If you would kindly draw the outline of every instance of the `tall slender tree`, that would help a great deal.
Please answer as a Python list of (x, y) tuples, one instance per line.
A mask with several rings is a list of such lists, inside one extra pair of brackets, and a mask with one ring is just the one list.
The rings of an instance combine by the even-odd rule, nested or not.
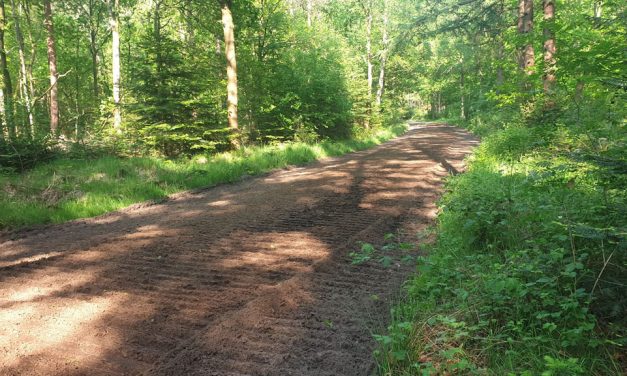
[(121, 114), (121, 80), (120, 45), (119, 20), (119, 0), (108, 0), (110, 19), (109, 21), (112, 34), (112, 92), (114, 105), (113, 112), (113, 127), (118, 133), (121, 132), (122, 115)]
[(153, 33), (155, 48), (155, 55), (156, 68), (157, 76), (160, 77), (163, 70), (163, 63), (162, 38), (161, 31), (162, 27), (161, 22), (161, 7), (163, 4), (163, 0), (154, 0), (153, 26)]
[(312, 26), (313, 12), (313, 0), (307, 0), (306, 5), (307, 19), (307, 23), (310, 28)]
[(30, 2), (18, 2), (18, 9), (22, 9), (24, 14), (24, 19), (26, 23), (25, 28), (27, 32), (25, 36), (28, 36), (29, 48), (29, 54), (26, 65), (29, 87), (28, 87), (32, 104), (32, 110), (35, 116), (35, 110), (37, 99), (36, 100), (35, 89), (34, 74), (33, 74), (36, 58), (36, 43), (33, 34), (33, 25), (31, 15)]
[(388, 34), (389, 32), (389, 17), (388, 0), (383, 0), (383, 4), (384, 8), (383, 12), (382, 39), (382, 48), (380, 58), (380, 64), (378, 85), (376, 97), (376, 103), (379, 107), (381, 105), (385, 87), (385, 71), (388, 57), (389, 53), (390, 43)]
[(554, 90), (556, 79), (556, 60), (555, 56), (556, 50), (556, 45), (554, 28), (555, 20), (555, 0), (543, 0), (544, 26), (543, 24), (544, 46), (544, 67), (543, 84), (545, 95), (552, 95)]
[(529, 75), (533, 73), (532, 69), (535, 63), (535, 55), (533, 46), (528, 35), (530, 35), (533, 29), (533, 0), (519, 0), (518, 19), (518, 30), (519, 34), (526, 36), (526, 40), (520, 51), (519, 60), (519, 65), (522, 71)]
[(366, 19), (366, 57), (367, 69), (368, 91), (369, 95), (372, 96), (373, 86), (373, 73), (372, 50), (372, 27), (373, 19), (372, 4), (372, 0), (365, 0), (365, 3), (363, 5), (365, 13)]
[(221, 0), (221, 9), (225, 48), (227, 79), (227, 112), (228, 124), (234, 136), (232, 142), (234, 147), (240, 147), (240, 140), (238, 118), (238, 88), (237, 67), (235, 45), (234, 25), (232, 13), (232, 0)]
[(5, 4), (4, 0), (0, 0), (0, 69), (2, 72), (3, 85), (2, 85), (4, 101), (4, 121), (7, 127), (8, 135), (10, 139), (15, 137), (16, 131), (13, 116), (13, 105), (12, 101), (13, 97), (13, 90), (10, 72), (7, 63), (7, 56), (5, 44), (6, 19)]
[(20, 67), (20, 77), (19, 81), (20, 85), (20, 89), (27, 112), (29, 124), (29, 128), (31, 135), (34, 135), (35, 131), (32, 97), (29, 87), (32, 84), (29, 82), (32, 78), (27, 69), (26, 63), (24, 39), (20, 24), (21, 3), (17, 7), (15, 0), (11, 0), (11, 4), (14, 21), (15, 34), (17, 42)]
[(49, 93), (50, 113), (50, 131), (53, 135), (57, 135), (59, 128), (59, 118), (60, 120), (58, 97), (58, 78), (56, 45), (55, 40), (52, 5), (50, 0), (44, 0), (44, 23), (47, 35), (47, 52), (49, 65), (50, 87)]
[(460, 72), (459, 88), (460, 96), (460, 117), (466, 120), (467, 116), (465, 105), (466, 105), (465, 88), (465, 64), (463, 51), (459, 60)]
[(100, 89), (98, 69), (98, 57), (99, 49), (97, 39), (99, 24), (99, 17), (96, 0), (88, 0), (87, 5), (87, 12), (89, 32), (89, 49), (91, 57), (92, 85), (94, 102), (97, 103), (100, 93)]

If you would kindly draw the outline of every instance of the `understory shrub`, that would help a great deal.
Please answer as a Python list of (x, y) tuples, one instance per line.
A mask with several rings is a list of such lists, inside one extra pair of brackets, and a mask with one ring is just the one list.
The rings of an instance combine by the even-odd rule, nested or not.
[(449, 180), (446, 193), (440, 203), (436, 243), (426, 247), (429, 255), (418, 260), (418, 274), (406, 284), (406, 299), (393, 309), (393, 321), (386, 334), (377, 337), (381, 345), (377, 352), (381, 373), (389, 375), (484, 374), (507, 375), (620, 375), (624, 369), (625, 361), (627, 298), (625, 294), (627, 259), (626, 152), (622, 127), (598, 127), (596, 134), (558, 125), (550, 129), (515, 126), (495, 127), (471, 158), (469, 171)]
[(15, 172), (21, 172), (26, 170), (41, 162), (47, 161), (53, 158), (55, 154), (52, 148), (52, 144), (48, 138), (37, 138), (33, 139), (25, 137), (23, 138), (17, 138), (9, 141), (0, 138), (0, 173)]
[(94, 216), (147, 200), (160, 200), (168, 195), (182, 190), (206, 187), (222, 183), (237, 181), (244, 176), (254, 175), (290, 165), (303, 164), (317, 159), (369, 148), (403, 133), (407, 129), (403, 123), (386, 128), (382, 128), (362, 134), (358, 137), (339, 141), (324, 141), (317, 143), (295, 142), (258, 146), (247, 146), (234, 151), (216, 154), (207, 153), (188, 158), (168, 159), (148, 156), (127, 158), (116, 156), (93, 155), (85, 151), (69, 151), (71, 158), (60, 157), (48, 163), (42, 163), (23, 173), (10, 173), (0, 174), (0, 229), (14, 229), (31, 225), (63, 222), (68, 220)]

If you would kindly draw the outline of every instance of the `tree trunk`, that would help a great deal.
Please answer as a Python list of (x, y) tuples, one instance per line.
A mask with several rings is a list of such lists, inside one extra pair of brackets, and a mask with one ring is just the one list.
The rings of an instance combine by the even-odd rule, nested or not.
[(184, 3), (185, 8), (183, 13), (186, 20), (186, 26), (187, 42), (189, 46), (194, 47), (196, 39), (194, 26), (192, 21), (194, 16), (193, 7), (193, 0), (186, 0), (185, 5)]
[[(504, 45), (504, 38), (503, 33), (498, 33), (495, 37), (495, 42), (497, 43), (496, 60), (497, 67), (496, 68), (496, 91), (498, 95), (501, 92), (504, 81), (504, 71), (503, 67), (505, 46)], [(501, 14), (505, 14), (505, 8), (504, 1), (500, 0), (498, 7), (498, 12)]]
[(544, 65), (543, 86), (545, 95), (552, 95), (554, 91), (556, 80), (556, 61), (555, 57), (556, 49), (556, 44), (554, 31), (555, 11), (555, 4), (554, 0), (543, 0), (544, 22), (543, 35), (544, 33)]
[(504, 83), (504, 72), (503, 68), (504, 50), (504, 46), (503, 39), (499, 36), (497, 51), (497, 65), (496, 78), (497, 92), (499, 92), (502, 87)]
[(237, 70), (235, 44), (234, 27), (233, 19), (231, 11), (232, 2), (229, 0), (223, 0), (221, 4), (222, 8), (221, 10), (224, 35), (225, 51), (227, 70), (227, 114), (228, 124), (234, 136), (232, 142), (233, 146), (237, 148), (240, 146), (240, 140), (238, 120), (238, 89)]
[(593, 14), (595, 26), (596, 28), (600, 27), (601, 23), (602, 11), (602, 1), (595, 1), (593, 7)]
[[(533, 0), (519, 0), (518, 32), (521, 34), (531, 34), (533, 27)], [(535, 63), (535, 55), (533, 46), (530, 41), (521, 48), (519, 61), (519, 65), (522, 71), (529, 75), (533, 73), (533, 67)]]
[[(18, 51), (20, 66), (20, 87), (24, 101), (28, 116), (31, 137), (34, 136), (35, 132), (34, 117), (32, 108), (33, 106), (31, 93), (29, 89), (30, 81), (31, 76), (30, 76), (26, 67), (26, 62), (24, 42), (23, 34), (21, 30), (19, 15), (21, 13), (15, 3), (15, 0), (11, 0), (12, 9), (14, 18), (15, 33), (18, 47)], [(21, 9), (21, 4), (19, 6)]]
[(215, 54), (219, 56), (222, 55), (223, 51), (222, 46), (222, 40), (218, 37), (216, 37), (215, 40)]
[(90, 32), (90, 48), (92, 67), (92, 85), (93, 89), (94, 103), (98, 103), (99, 94), (100, 90), (99, 90), (98, 67), (98, 52), (96, 42), (96, 32), (92, 29)]
[(91, 56), (92, 64), (92, 82), (94, 98), (93, 100), (94, 104), (98, 104), (99, 92), (98, 63), (97, 29), (97, 21), (94, 21), (94, 0), (89, 0), (89, 35), (90, 43), (89, 48)]
[(49, 95), (50, 97), (50, 131), (53, 136), (57, 136), (59, 129), (59, 119), (58, 88), (58, 80), (57, 61), (55, 41), (51, 0), (44, 0), (44, 22), (47, 34), (47, 52), (49, 65), (50, 79), (50, 84), (51, 86)]
[(460, 109), (460, 115), (461, 119), (466, 119), (465, 102), (465, 79), (464, 62), (463, 57), (460, 61), (460, 100), (461, 104)]
[(381, 106), (385, 87), (385, 70), (389, 52), (389, 47), (388, 30), (389, 24), (388, 5), (388, 1), (384, 0), (383, 26), (382, 35), (382, 41), (383, 49), (381, 55), (380, 64), (380, 68), (378, 84), (377, 92), (376, 97), (376, 102), (377, 106)]
[[(83, 121), (82, 117), (83, 113), (81, 102), (82, 94), (81, 96), (80, 86), (81, 78), (79, 74), (74, 75), (75, 79), (75, 86), (74, 90), (75, 94), (75, 108), (76, 114), (74, 122), (74, 136), (77, 141), (82, 139), (83, 129)], [(74, 68), (77, 72), (79, 71), (80, 63), (79, 57), (82, 43), (80, 35), (80, 30), (77, 29), (77, 34), (74, 39), (76, 44), (75, 47), (75, 56), (78, 58), (74, 59)], [(90, 0), (90, 6), (94, 5), (91, 0)]]
[(4, 0), (0, 0), (0, 69), (2, 72), (2, 85), (4, 101), (4, 120), (7, 130), (9, 139), (16, 137), (16, 131), (13, 116), (13, 106), (12, 102), (13, 96), (13, 90), (11, 78), (7, 63), (7, 56), (5, 46), (4, 36), (6, 28), (6, 21), (5, 4)]
[(35, 108), (36, 100), (33, 75), (33, 67), (35, 63), (36, 55), (36, 47), (32, 33), (33, 28), (31, 19), (30, 10), (30, 6), (29, 2), (24, 3), (26, 4), (18, 3), (18, 7), (24, 11), (26, 26), (27, 33), (30, 47), (30, 54), (29, 59), (27, 65), (27, 72), (29, 87), (29, 92), (32, 103), (32, 107), (33, 115), (36, 119)]
[(307, 0), (306, 6), (307, 8), (307, 21), (308, 27), (311, 27), (312, 26), (313, 10), (313, 0)]
[(161, 78), (162, 66), (163, 63), (161, 45), (161, 15), (160, 11), (162, 3), (163, 2), (160, 0), (155, 1), (155, 6), (153, 23), (153, 29), (155, 45), (156, 57), (156, 65), (157, 77)]
[(113, 115), (114, 118), (113, 127), (116, 132), (120, 134), (122, 121), (121, 110), (121, 80), (120, 47), (119, 22), (119, 0), (109, 0), (110, 25), (112, 32), (112, 91), (114, 104)]
[(367, 4), (366, 15), (366, 52), (367, 68), (367, 72), (368, 92), (370, 97), (372, 96), (373, 82), (373, 75), (372, 52), (372, 22), (373, 18), (372, 11), (372, 0), (368, 0)]
[(5, 134), (5, 121), (4, 123), (5, 117), (4, 96), (3, 90), (0, 85), (0, 142), (4, 141), (6, 137)]

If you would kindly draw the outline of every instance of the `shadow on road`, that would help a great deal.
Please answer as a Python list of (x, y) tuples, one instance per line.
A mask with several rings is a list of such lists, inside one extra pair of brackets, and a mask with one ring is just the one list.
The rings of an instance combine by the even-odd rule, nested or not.
[(354, 267), (346, 257), (357, 241), (380, 242), (384, 234), (400, 229), (411, 235), (430, 222), (435, 214), (435, 203), (444, 176), (461, 171), (463, 157), (478, 142), (460, 129), (442, 125), (420, 127), (377, 148), (208, 190), (177, 195), (164, 204), (124, 210), (93, 219), (52, 227), (0, 245), (0, 374), (192, 374), (215, 375), (245, 374), (260, 375), (367, 375), (373, 343), (367, 329), (385, 320), (389, 298), (410, 270), (399, 266), (387, 268), (375, 263)]

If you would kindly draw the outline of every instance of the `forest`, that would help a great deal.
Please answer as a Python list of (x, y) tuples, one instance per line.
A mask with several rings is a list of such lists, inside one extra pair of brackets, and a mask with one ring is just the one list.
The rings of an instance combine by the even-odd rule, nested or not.
[[(498, 375), (620, 375), (627, 371), (627, 142), (626, 3), (617, 0), (93, 0), (0, 0), (0, 231), (10, 231), (92, 217), (150, 200), (160, 202), (176, 192), (234, 182), (273, 170), (373, 147), (404, 133), (409, 119), (452, 124), (480, 137), (481, 143), (467, 160), (466, 172), (448, 176), (435, 223), (414, 240), (424, 251), (414, 261), (416, 270), (402, 286), (402, 298), (391, 308), (390, 325), (373, 335), (378, 345), (373, 356), (381, 375), (493, 374)], [(385, 251), (364, 242), (362, 261), (377, 262), (371, 254)]]
[[(385, 26), (374, 23), (373, 12), (383, 13), (383, 4), (365, 3), (358, 7), (343, 2), (305, 7), (297, 2), (271, 1), (254, 2), (146, 1), (97, 1), (93, 0), (37, 4), (25, 0), (2, 4), (3, 94), (3, 145), (14, 145), (18, 151), (43, 148), (47, 142), (63, 142), (68, 147), (114, 148), (116, 153), (161, 155), (167, 157), (225, 151), (242, 145), (261, 144), (298, 139), (347, 138), (355, 128), (368, 128), (381, 123), (378, 114), (384, 94), (385, 70), (392, 41), (404, 21), (388, 15)], [(24, 156), (19, 167), (9, 153), (4, 153), (4, 166), (22, 169), (41, 160), (45, 155)], [(386, 4), (388, 13), (403, 14), (410, 4)], [(362, 76), (363, 64), (368, 66), (368, 77)]]

